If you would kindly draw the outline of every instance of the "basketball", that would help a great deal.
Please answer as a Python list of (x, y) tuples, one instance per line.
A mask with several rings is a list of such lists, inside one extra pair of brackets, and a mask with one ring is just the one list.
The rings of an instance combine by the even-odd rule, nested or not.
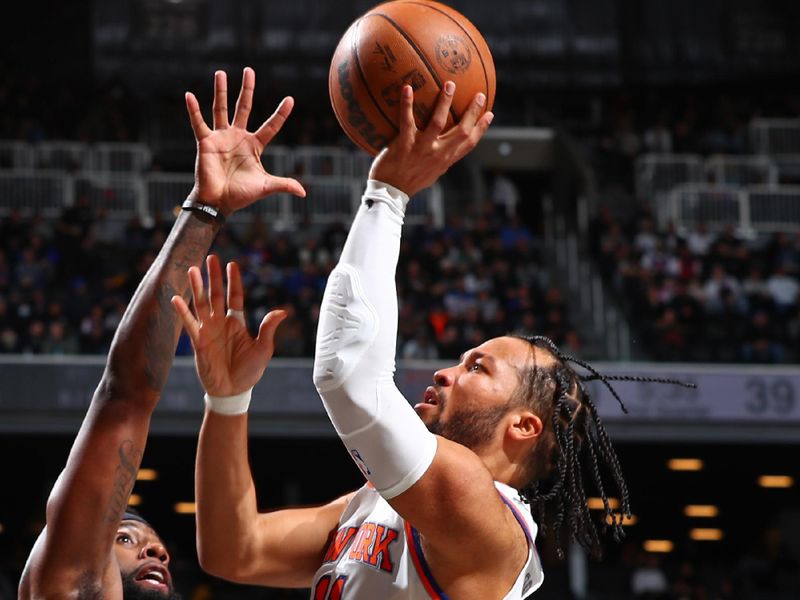
[(332, 106), (338, 121), (349, 138), (367, 153), (375, 155), (398, 134), (398, 110), (402, 85), (410, 84), (414, 92), (414, 112), (418, 128), (425, 128), (444, 83), (450, 79), (456, 86), (447, 127), (458, 121), (476, 94), (483, 91), (487, 99), (485, 110), (492, 110), (495, 94), (496, 80), (494, 63), (486, 41), (474, 25), (459, 12), (443, 4), (427, 0), (395, 0), (376, 6), (355, 21), (343, 35), (334, 53), (329, 74), (329, 92)]

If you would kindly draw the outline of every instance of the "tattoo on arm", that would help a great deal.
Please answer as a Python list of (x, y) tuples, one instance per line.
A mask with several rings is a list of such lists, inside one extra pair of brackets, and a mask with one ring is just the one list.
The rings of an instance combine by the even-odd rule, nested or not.
[(206, 255), (219, 228), (215, 221), (211, 221), (212, 227), (209, 227), (209, 221), (193, 214), (186, 221), (184, 226), (174, 234), (175, 238), (173, 243), (174, 253), (165, 257), (164, 271), (157, 283), (151, 308), (147, 317), (144, 342), (144, 376), (146, 384), (149, 388), (160, 392), (165, 385), (172, 363), (178, 329), (178, 321), (171, 305), (171, 298), (177, 294), (186, 297), (189, 289), (187, 271), (190, 266), (199, 265)]
[(155, 390), (161, 390), (164, 386), (172, 365), (172, 359), (175, 351), (174, 346), (174, 332), (176, 324), (176, 319), (170, 302), (172, 297), (177, 292), (168, 282), (164, 282), (157, 291), (156, 303), (153, 312), (148, 316), (146, 330), (144, 375), (147, 386)]
[(134, 484), (143, 453), (137, 448), (132, 440), (124, 440), (118, 449), (119, 463), (115, 470), (112, 492), (106, 518), (108, 522), (118, 522), (127, 506), (128, 500)]

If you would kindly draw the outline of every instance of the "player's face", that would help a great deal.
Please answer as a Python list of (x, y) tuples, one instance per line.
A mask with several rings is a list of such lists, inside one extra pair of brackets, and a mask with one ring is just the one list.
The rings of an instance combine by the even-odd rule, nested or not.
[(527, 341), (509, 337), (501, 337), (492, 339), (464, 353), (457, 365), (438, 371), (434, 374), (434, 385), (427, 388), (423, 401), (415, 406), (415, 410), (430, 431), (475, 450), (493, 438), (510, 407), (510, 401), (521, 382), (521, 375), (531, 364), (535, 350)]
[(123, 520), (117, 530), (114, 548), (123, 581), (123, 596), (125, 600), (157, 600), (178, 598), (174, 591), (171, 575), (168, 568), (170, 558), (161, 540), (153, 529), (141, 521)]

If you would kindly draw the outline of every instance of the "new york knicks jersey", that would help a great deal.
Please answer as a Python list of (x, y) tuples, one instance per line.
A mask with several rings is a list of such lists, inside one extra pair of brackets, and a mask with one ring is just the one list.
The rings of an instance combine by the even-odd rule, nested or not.
[[(448, 599), (432, 576), (421, 550), (419, 535), (413, 527), (403, 519), (373, 487), (365, 485), (355, 494), (342, 514), (337, 531), (314, 578), (311, 593), (311, 600), (409, 600)], [(502, 483), (494, 482), (500, 494), (512, 511), (528, 539), (529, 551), (528, 559), (513, 586), (502, 600), (521, 600), (540, 587), (543, 580), (541, 564), (534, 544), (537, 528), (527, 505), (520, 498), (516, 490)]]

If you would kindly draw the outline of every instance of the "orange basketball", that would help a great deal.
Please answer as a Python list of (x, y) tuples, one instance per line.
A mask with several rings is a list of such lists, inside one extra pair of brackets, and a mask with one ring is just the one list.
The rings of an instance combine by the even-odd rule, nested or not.
[(425, 128), (441, 89), (447, 80), (452, 80), (456, 86), (447, 127), (457, 122), (476, 94), (483, 91), (487, 98), (485, 110), (491, 110), (495, 96), (496, 81), (494, 63), (488, 46), (477, 28), (456, 10), (440, 3), (428, 0), (394, 0), (374, 7), (354, 22), (341, 39), (334, 53), (329, 74), (329, 92), (333, 109), (340, 124), (350, 139), (369, 154), (375, 155), (398, 134), (397, 121), (401, 87), (409, 83), (414, 91), (414, 111), (417, 127)]

